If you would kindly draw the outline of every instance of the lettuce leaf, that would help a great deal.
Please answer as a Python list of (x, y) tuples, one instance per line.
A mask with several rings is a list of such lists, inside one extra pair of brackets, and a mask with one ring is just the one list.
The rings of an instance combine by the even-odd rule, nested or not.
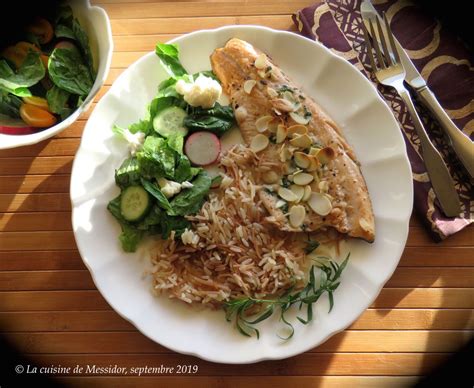
[(163, 66), (170, 76), (174, 77), (178, 77), (187, 74), (179, 59), (179, 47), (175, 44), (166, 44), (158, 43), (155, 48), (155, 53), (159, 58)]

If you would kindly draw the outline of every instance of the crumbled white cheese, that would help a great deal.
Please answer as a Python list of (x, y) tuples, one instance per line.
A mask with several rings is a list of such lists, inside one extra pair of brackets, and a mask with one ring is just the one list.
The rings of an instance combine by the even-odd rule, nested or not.
[(181, 183), (181, 188), (185, 189), (194, 187), (194, 186), (191, 182), (187, 181), (185, 181)]
[(128, 129), (124, 129), (122, 133), (123, 138), (128, 142), (128, 144), (131, 155), (135, 155), (137, 151), (139, 151), (141, 148), (144, 142), (145, 138), (145, 134), (142, 132), (131, 133)]
[(199, 235), (198, 235), (191, 230), (186, 228), (184, 232), (181, 235), (181, 239), (184, 245), (197, 245), (199, 241)]
[(164, 178), (159, 178), (158, 181), (161, 191), (164, 194), (166, 198), (170, 198), (177, 194), (181, 191), (181, 184), (177, 182), (171, 181)]
[(215, 80), (200, 74), (191, 84), (183, 80), (178, 80), (175, 87), (176, 91), (183, 96), (185, 101), (190, 105), (195, 107), (200, 106), (204, 108), (209, 108), (213, 107), (215, 103), (221, 95), (222, 91), (221, 85)]

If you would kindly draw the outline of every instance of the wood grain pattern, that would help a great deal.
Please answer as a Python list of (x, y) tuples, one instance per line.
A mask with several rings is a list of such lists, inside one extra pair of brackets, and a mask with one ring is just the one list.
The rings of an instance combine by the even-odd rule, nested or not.
[[(57, 376), (58, 381), (74, 387), (138, 387), (173, 386), (198, 388), (233, 387), (259, 388), (266, 387), (394, 387), (407, 386), (447, 358), (474, 333), (474, 228), (468, 228), (439, 244), (433, 243), (418, 218), (412, 217), (407, 245), (397, 269), (370, 308), (345, 331), (336, 335), (319, 347), (287, 360), (262, 362), (244, 367), (211, 363), (190, 356), (180, 355), (153, 342), (141, 334), (111, 308), (96, 288), (77, 250), (71, 226), (69, 187), (72, 164), (84, 128), (94, 108), (113, 83), (128, 66), (154, 48), (156, 41), (164, 42), (190, 31), (233, 24), (256, 24), (295, 31), (290, 15), (299, 8), (311, 4), (315, 0), (209, 0), (201, 1), (179, 0), (94, 0), (107, 11), (111, 20), (115, 48), (110, 71), (105, 83), (89, 110), (67, 129), (53, 138), (31, 146), (0, 151), (0, 331), (37, 365), (85, 366), (92, 363), (98, 366), (119, 365), (131, 372), (126, 376), (96, 373)], [(146, 373), (139, 377), (131, 368), (149, 366), (175, 366), (179, 364), (199, 365), (197, 375)]]

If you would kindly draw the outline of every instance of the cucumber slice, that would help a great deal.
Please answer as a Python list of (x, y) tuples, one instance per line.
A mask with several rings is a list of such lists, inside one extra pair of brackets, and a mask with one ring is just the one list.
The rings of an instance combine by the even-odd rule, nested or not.
[(123, 217), (128, 221), (138, 221), (148, 213), (151, 203), (149, 195), (147, 191), (143, 187), (139, 186), (130, 186), (122, 191), (120, 205), (120, 210)]
[(153, 126), (155, 131), (164, 137), (169, 137), (172, 133), (179, 132), (184, 136), (188, 133), (188, 129), (184, 125), (184, 118), (188, 115), (183, 109), (179, 107), (174, 106), (165, 109), (156, 115), (153, 120)]

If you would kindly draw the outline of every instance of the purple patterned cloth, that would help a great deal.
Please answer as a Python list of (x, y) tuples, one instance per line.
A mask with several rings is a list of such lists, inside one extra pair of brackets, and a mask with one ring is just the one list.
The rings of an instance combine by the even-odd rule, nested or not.
[[(474, 69), (470, 61), (472, 57), (466, 47), (437, 21), (425, 14), (408, 0), (379, 0), (373, 2), (378, 11), (386, 13), (394, 33), (448, 114), (459, 128), (472, 138), (474, 137)], [(435, 240), (440, 241), (462, 229), (473, 222), (474, 200), (472, 183), (448, 145), (436, 121), (431, 118), (425, 108), (419, 105), (418, 110), (432, 140), (442, 154), (454, 179), (462, 204), (462, 213), (459, 217), (447, 218), (441, 212), (420, 154), (420, 144), (404, 103), (393, 89), (377, 84), (378, 90), (393, 112), (400, 125), (406, 143), (408, 156), (411, 163), (414, 186), (414, 207)], [(318, 41), (354, 65), (376, 85), (376, 81), (371, 72), (363, 36), (360, 0), (324, 0), (299, 11), (293, 17), (294, 22), (304, 36)]]

